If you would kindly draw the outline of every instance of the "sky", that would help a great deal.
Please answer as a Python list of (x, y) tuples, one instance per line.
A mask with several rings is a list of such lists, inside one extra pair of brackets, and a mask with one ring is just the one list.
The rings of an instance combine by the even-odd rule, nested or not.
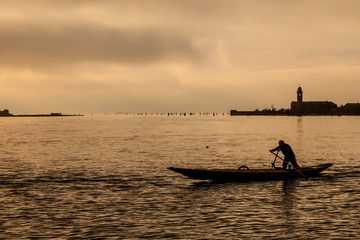
[(7, 0), (0, 0), (0, 109), (7, 109), (16, 114), (28, 114), (58, 112), (68, 113), (165, 112), (228, 112), (232, 109), (247, 110), (270, 108), (290, 108), (290, 101), (296, 101), (296, 92), (299, 84), (304, 92), (304, 101), (332, 101), (339, 105), (351, 102), (360, 102), (360, 1), (355, 0), (188, 0)]

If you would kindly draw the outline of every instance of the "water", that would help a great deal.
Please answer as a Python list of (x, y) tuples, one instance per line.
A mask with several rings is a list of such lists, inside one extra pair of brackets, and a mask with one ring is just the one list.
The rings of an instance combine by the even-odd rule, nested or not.
[[(316, 239), (357, 239), (360, 228), (360, 169), (359, 165), (360, 147), (360, 130), (359, 117), (249, 117), (211, 116), (149, 116), (120, 115), (114, 116), (57, 117), (53, 118), (0, 118), (1, 139), (0, 176), (0, 238), (9, 239), (49, 238), (66, 239), (134, 239), (148, 238), (159, 239)], [(242, 164), (254, 168), (270, 168), (275, 157), (267, 151), (275, 146), (280, 138), (289, 143), (297, 155), (298, 163), (303, 166), (331, 162), (335, 164), (320, 177), (282, 181), (214, 184), (210, 182), (192, 180), (170, 171), (166, 167), (236, 168)]]

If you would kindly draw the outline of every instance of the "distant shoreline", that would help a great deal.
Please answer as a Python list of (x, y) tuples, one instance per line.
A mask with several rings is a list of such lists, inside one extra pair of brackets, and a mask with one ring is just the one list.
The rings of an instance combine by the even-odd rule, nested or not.
[(81, 114), (63, 114), (59, 115), (45, 114), (31, 114), (27, 115), (27, 114), (25, 115), (0, 115), (0, 117), (61, 117), (78, 116), (85, 116)]
[(230, 112), (230, 116), (360, 116), (360, 114), (358, 113), (336, 112), (338, 113), (310, 113), (304, 114), (294, 113), (288, 110), (286, 111), (270, 111), (272, 110), (266, 111), (243, 111), (231, 110)]

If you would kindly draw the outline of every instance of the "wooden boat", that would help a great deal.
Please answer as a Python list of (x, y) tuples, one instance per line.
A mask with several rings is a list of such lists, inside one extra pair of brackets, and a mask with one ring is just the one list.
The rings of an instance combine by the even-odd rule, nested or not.
[(299, 170), (292, 169), (290, 170), (284, 170), (280, 168), (272, 169), (250, 169), (246, 166), (242, 166), (238, 169), (200, 169), (178, 168), (170, 167), (168, 169), (184, 175), (193, 179), (212, 180), (218, 182), (236, 182), (255, 181), (274, 180), (278, 180), (296, 178), (305, 178), (319, 175), (323, 171), (333, 165), (332, 163), (323, 164), (309, 167), (304, 167)]

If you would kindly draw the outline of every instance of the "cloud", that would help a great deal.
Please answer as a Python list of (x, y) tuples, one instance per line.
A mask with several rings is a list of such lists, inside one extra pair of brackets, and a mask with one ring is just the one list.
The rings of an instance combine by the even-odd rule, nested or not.
[[(48, 111), (54, 107), (79, 111), (147, 111), (178, 111), (224, 111), (230, 108), (247, 109), (270, 107), (272, 102), (277, 107), (288, 107), (289, 101), (293, 100), (293, 91), (302, 83), (310, 100), (317, 95), (330, 100), (337, 95), (335, 102), (358, 101), (356, 91), (359, 85), (360, 35), (358, 29), (360, 25), (359, 9), (360, 1), (341, 1), (263, 0), (195, 0), (191, 1), (175, 0), (52, 0), (1, 0), (0, 5), (0, 81), (3, 93), (0, 100), (3, 104), (16, 103), (14, 110), (41, 109)], [(322, 86), (334, 86), (328, 91)]]
[(194, 45), (191, 38), (174, 32), (155, 29), (118, 29), (95, 26), (52, 26), (51, 28), (39, 27), (22, 27), (2, 28), (0, 31), (0, 50), (1, 54), (0, 61), (2, 65), (30, 66), (35, 65), (41, 65), (45, 66), (63, 64), (70, 64), (86, 62), (110, 62), (124, 64), (134, 64), (153, 63), (165, 61), (188, 61), (193, 62), (199, 61), (203, 58), (202, 54)]

